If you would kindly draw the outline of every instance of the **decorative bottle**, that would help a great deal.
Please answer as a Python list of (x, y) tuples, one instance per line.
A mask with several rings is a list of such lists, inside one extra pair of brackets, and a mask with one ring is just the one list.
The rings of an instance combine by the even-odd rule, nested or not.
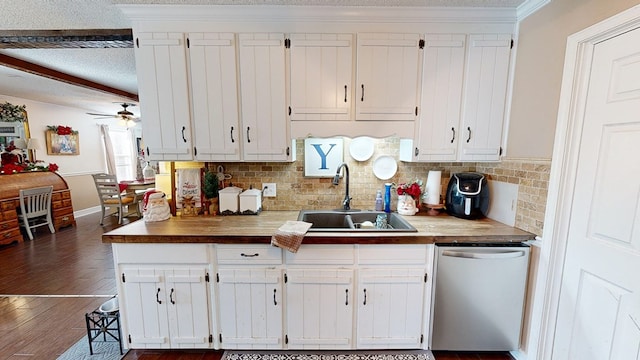
[(381, 192), (381, 190), (377, 190), (375, 202), (375, 210), (378, 211), (382, 211), (383, 209), (383, 200)]
[(392, 184), (390, 183), (386, 183), (385, 186), (384, 205), (384, 211), (388, 213), (392, 212), (391, 211), (391, 188)]
[(143, 170), (143, 177), (145, 181), (154, 180), (155, 180), (155, 177), (156, 173), (154, 169), (150, 164), (148, 161), (147, 163)]

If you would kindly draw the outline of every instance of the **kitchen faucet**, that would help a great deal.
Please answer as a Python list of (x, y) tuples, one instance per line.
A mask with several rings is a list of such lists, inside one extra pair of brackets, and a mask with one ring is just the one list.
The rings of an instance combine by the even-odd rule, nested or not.
[(342, 204), (343, 206), (343, 210), (350, 210), (350, 203), (351, 199), (349, 195), (349, 169), (346, 163), (342, 163), (337, 169), (336, 171), (336, 175), (334, 176), (333, 181), (332, 180), (333, 185), (338, 185), (339, 183), (340, 172), (343, 167), (345, 168), (345, 176), (346, 180), (345, 193), (345, 197)]

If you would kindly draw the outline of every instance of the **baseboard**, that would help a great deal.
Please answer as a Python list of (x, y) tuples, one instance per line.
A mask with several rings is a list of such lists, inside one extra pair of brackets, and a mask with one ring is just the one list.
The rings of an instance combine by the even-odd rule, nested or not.
[(101, 212), (101, 206), (97, 205), (99, 206), (96, 206), (80, 210), (76, 211), (74, 211), (74, 217), (77, 218), (89, 215), (97, 212)]

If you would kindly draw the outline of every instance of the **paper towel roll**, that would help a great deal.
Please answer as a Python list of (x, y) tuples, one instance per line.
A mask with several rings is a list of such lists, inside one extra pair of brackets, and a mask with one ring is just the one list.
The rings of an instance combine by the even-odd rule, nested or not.
[(426, 185), (427, 198), (426, 200), (427, 204), (435, 205), (440, 203), (441, 181), (441, 171), (429, 171), (428, 174)]

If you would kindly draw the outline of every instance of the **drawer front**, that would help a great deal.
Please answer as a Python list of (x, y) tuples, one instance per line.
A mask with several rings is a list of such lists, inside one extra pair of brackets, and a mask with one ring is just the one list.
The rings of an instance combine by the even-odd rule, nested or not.
[(0, 202), (0, 211), (4, 212), (5, 211), (9, 211), (17, 209), (19, 206), (19, 201), (9, 200), (5, 201)]
[(62, 208), (63, 206), (62, 200), (60, 199), (61, 200), (56, 200), (52, 201), (51, 206), (51, 208), (55, 210), (56, 209)]
[(54, 216), (53, 220), (54, 226), (56, 230), (60, 228), (68, 226), (75, 225), (75, 219), (72, 211), (71, 213), (67, 214), (63, 214), (59, 216)]
[(305, 245), (303, 244), (296, 254), (286, 251), (285, 259), (287, 264), (304, 264), (327, 265), (349, 265), (355, 263), (355, 252), (354, 245)]
[(52, 195), (52, 202), (59, 201), (63, 200), (62, 199), (62, 194), (59, 192), (53, 192)]
[(220, 244), (216, 246), (216, 257), (219, 264), (251, 264), (274, 265), (282, 264), (282, 249), (268, 245), (234, 245)]
[(14, 219), (17, 219), (17, 211), (14, 209), (10, 209), (12, 210), (5, 210), (0, 212), (0, 221), (6, 221)]
[(19, 228), (19, 223), (17, 217), (13, 219), (5, 220), (1, 220), (0, 225), (0, 232), (4, 232), (10, 230)]
[(62, 192), (61, 191), (62, 198), (65, 199), (71, 199), (71, 195), (69, 190), (67, 190)]
[(358, 264), (426, 264), (429, 258), (428, 253), (429, 245), (425, 244), (404, 244), (400, 245), (394, 244), (377, 244), (373, 245), (358, 245)]
[(52, 213), (53, 217), (59, 217), (63, 215), (72, 214), (73, 214), (73, 208), (71, 207), (61, 207), (59, 208), (53, 208), (53, 209)]
[(2, 231), (0, 231), (0, 244), (8, 244), (14, 242), (22, 242), (23, 238), (19, 227), (17, 227), (10, 230)]

